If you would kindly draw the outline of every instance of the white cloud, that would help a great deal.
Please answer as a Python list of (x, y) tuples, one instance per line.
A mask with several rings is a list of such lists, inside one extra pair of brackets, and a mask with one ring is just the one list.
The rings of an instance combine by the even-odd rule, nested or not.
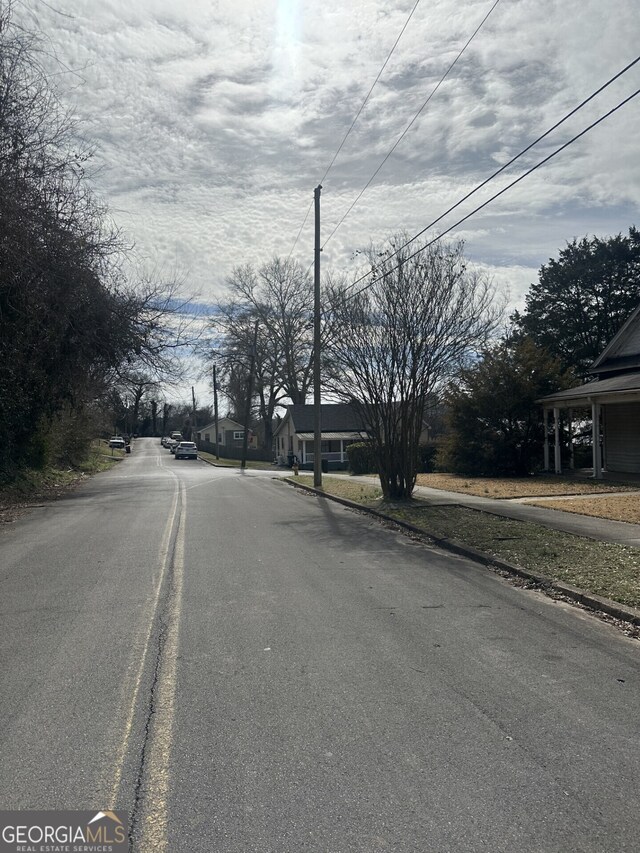
[[(68, 95), (98, 146), (99, 190), (143, 257), (167, 265), (184, 264), (188, 278), (207, 300), (214, 300), (234, 264), (288, 254), (321, 177), (413, 6), (413, 0), (363, 0), (359, 2), (300, 0), (187, 0), (55, 0), (61, 15), (36, 0), (24, 0), (39, 21), (59, 59), (79, 73), (64, 78), (72, 88)], [(416, 233), (636, 56), (640, 33), (636, 0), (522, 0), (500, 4), (323, 253), (323, 267), (349, 268), (352, 251), (401, 229)], [(513, 304), (519, 305), (538, 267), (576, 235), (618, 233), (640, 218), (639, 98), (459, 228), (471, 258), (491, 271), (501, 285), (510, 281)], [(420, 4), (323, 188), (323, 241), (351, 203), (489, 9), (491, 0), (444, 0)], [(442, 222), (447, 227), (634, 90), (640, 83), (639, 65), (513, 168)], [(304, 264), (312, 260), (313, 237), (311, 216), (294, 251)]]

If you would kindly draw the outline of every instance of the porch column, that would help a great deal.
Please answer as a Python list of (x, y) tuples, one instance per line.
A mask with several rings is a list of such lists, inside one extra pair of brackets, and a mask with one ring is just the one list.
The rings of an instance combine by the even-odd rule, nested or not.
[(560, 421), (559, 408), (554, 408), (554, 458), (555, 474), (562, 474), (561, 461), (560, 434)]
[(344, 462), (344, 439), (340, 439), (340, 461), (342, 465)]
[(548, 428), (548, 409), (544, 408), (543, 412), (544, 418), (544, 470), (548, 472), (549, 470), (549, 451)]
[(573, 438), (573, 410), (569, 408), (568, 413), (568, 430), (569, 452), (569, 467), (572, 471), (575, 467), (574, 449)]
[(593, 466), (593, 477), (596, 479), (602, 479), (602, 472), (600, 446), (600, 406), (596, 402), (592, 402), (592, 444)]

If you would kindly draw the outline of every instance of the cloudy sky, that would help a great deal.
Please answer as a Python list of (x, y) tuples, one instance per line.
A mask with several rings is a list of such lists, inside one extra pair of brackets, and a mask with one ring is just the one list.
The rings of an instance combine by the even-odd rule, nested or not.
[[(63, 75), (71, 104), (97, 146), (98, 190), (146, 264), (169, 271), (178, 268), (203, 302), (216, 302), (234, 265), (291, 253), (307, 266), (313, 259), (313, 215), (295, 240), (317, 186), (413, 8), (416, 0), (49, 0), (23, 0), (21, 13), (42, 29), (59, 61), (74, 72)], [(457, 63), (323, 251), (323, 268), (352, 271), (354, 250), (401, 230), (417, 233), (640, 54), (640, 17), (635, 0), (501, 0)], [(518, 307), (539, 266), (574, 236), (614, 234), (640, 224), (640, 96), (454, 232), (466, 240), (468, 256), (509, 289), (511, 304)], [(493, 5), (495, 0), (420, 0), (383, 74), (322, 186), (322, 229), (323, 244)], [(640, 63), (541, 144), (437, 227), (445, 228), (640, 87)]]

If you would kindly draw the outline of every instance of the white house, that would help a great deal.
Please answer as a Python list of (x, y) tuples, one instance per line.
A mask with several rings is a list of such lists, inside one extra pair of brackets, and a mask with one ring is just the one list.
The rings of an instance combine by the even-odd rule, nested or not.
[[(221, 447), (232, 448), (242, 448), (244, 439), (244, 426), (229, 418), (226, 417), (218, 419), (218, 443)], [(202, 441), (208, 442), (212, 445), (216, 443), (215, 421), (197, 430), (197, 438), (199, 442)], [(253, 448), (257, 447), (257, 441), (256, 437), (250, 429), (248, 440), (248, 447)]]
[[(331, 468), (345, 468), (347, 464), (346, 448), (351, 443), (361, 441), (367, 438), (367, 433), (352, 406), (347, 404), (321, 404), (321, 455)], [(295, 456), (302, 467), (312, 467), (314, 459), (314, 405), (295, 404), (288, 406), (286, 413), (274, 431), (273, 444), (275, 458), (290, 463)]]
[[(572, 410), (589, 408), (592, 416), (593, 471), (595, 479), (602, 477), (603, 470), (613, 473), (640, 473), (640, 304), (591, 367), (589, 372), (597, 377), (594, 381), (547, 396), (539, 400), (544, 409), (545, 427), (548, 423), (549, 412), (553, 412), (554, 430), (554, 468), (556, 473), (561, 473), (560, 441), (560, 410), (567, 411), (571, 434)], [(545, 429), (545, 469), (550, 469), (548, 429)]]

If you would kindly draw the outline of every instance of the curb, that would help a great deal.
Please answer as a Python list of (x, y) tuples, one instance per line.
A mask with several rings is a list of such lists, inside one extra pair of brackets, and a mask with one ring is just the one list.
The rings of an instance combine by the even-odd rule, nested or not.
[(198, 454), (197, 459), (201, 461), (206, 462), (204, 463), (210, 465), (213, 467), (230, 467), (228, 466), (222, 466), (218, 464), (217, 463), (204, 458)]
[(436, 537), (406, 522), (398, 520), (374, 509), (368, 508), (347, 499), (331, 495), (312, 486), (296, 482), (287, 478), (280, 480), (301, 490), (329, 499), (346, 507), (381, 519), (413, 533), (425, 536), (439, 547), (487, 566), (499, 569), (528, 581), (545, 590), (553, 590), (593, 611), (604, 613), (616, 619), (640, 626), (640, 610), (597, 595), (546, 576), (535, 573), (452, 539)]

